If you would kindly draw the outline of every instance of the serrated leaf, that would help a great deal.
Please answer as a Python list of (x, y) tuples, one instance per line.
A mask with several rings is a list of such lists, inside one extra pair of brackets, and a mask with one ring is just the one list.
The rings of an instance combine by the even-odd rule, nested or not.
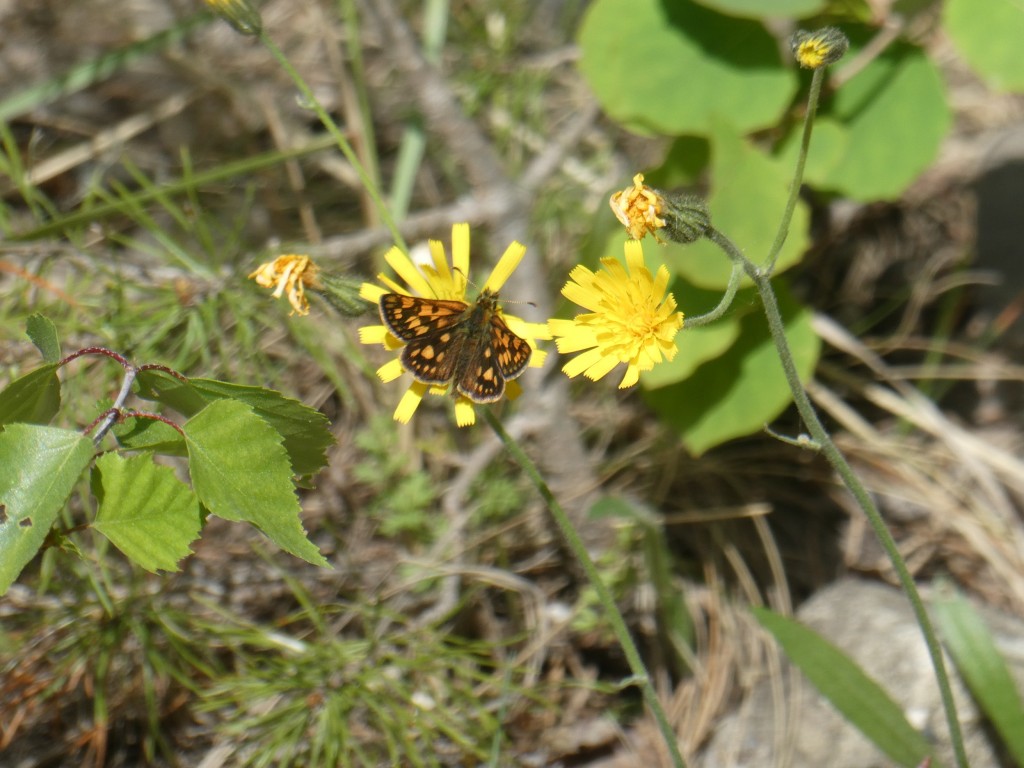
[(1024, 6), (1017, 0), (946, 0), (943, 10), (943, 25), (954, 45), (967, 63), (993, 88), (1004, 91), (1024, 91), (1024, 59), (1021, 55), (1021, 42), (1024, 38)]
[(187, 452), (184, 437), (170, 425), (158, 420), (146, 418), (129, 417), (121, 423), (115, 424), (112, 430), (120, 446), (126, 449), (139, 451), (144, 450), (167, 455), (186, 456)]
[(950, 594), (934, 601), (934, 614), (945, 644), (971, 692), (1013, 756), (1015, 764), (1024, 766), (1024, 704), (1011, 674), (984, 622), (966, 598), (959, 594)]
[(57, 363), (61, 358), (60, 345), (56, 327), (50, 319), (40, 314), (33, 314), (28, 319), (26, 325), (26, 331), (33, 344), (39, 349), (45, 363)]
[[(644, 393), (645, 399), (664, 421), (679, 430), (683, 441), (690, 451), (698, 455), (728, 440), (759, 431), (779, 415), (791, 402), (791, 394), (761, 311), (748, 311), (740, 317), (740, 331), (735, 344), (723, 355), (703, 365), (685, 381)], [(775, 286), (789, 341), (800, 377), (805, 380), (813, 372), (820, 350), (820, 341), (811, 327), (811, 312), (788, 297), (779, 280)], [(751, 306), (750, 291), (741, 292), (734, 303), (735, 307)], [(686, 328), (677, 337), (681, 355), (686, 354)]]
[(805, 17), (817, 13), (825, 7), (827, 0), (697, 0), (700, 4), (726, 14), (752, 18), (764, 18), (791, 19)]
[(56, 375), (57, 365), (50, 364), (35, 370), (16, 380), (0, 392), (0, 424), (11, 424), (19, 422), (44, 425), (50, 422), (59, 409), (61, 400), (60, 381)]
[(334, 444), (327, 418), (318, 411), (273, 390), (194, 377), (186, 383), (154, 369), (140, 372), (138, 379), (140, 397), (156, 400), (190, 417), (217, 400), (228, 398), (248, 404), (254, 412), (282, 435), (295, 474), (300, 477), (314, 474), (327, 465), (326, 449)]
[(775, 125), (786, 110), (798, 84), (793, 71), (782, 66), (778, 44), (760, 23), (721, 15), (686, 0), (598, 0), (590, 5), (578, 35), (582, 53), (580, 69), (607, 114), (634, 130), (672, 135), (710, 133), (713, 121), (725, 115), (739, 130), (748, 131)]
[(178, 571), (177, 562), (192, 553), (189, 544), (198, 537), (202, 525), (199, 502), (191, 489), (176, 478), (172, 468), (153, 464), (151, 455), (145, 454), (125, 459), (110, 452), (97, 460), (93, 480), (93, 490), (99, 503), (98, 513), (92, 527), (107, 538), (130, 559), (148, 571)]
[(59, 513), (92, 458), (94, 448), (91, 440), (76, 432), (49, 427), (23, 424), (11, 424), (0, 435), (0, 594), (5, 593), (27, 564), (37, 553)]
[(202, 504), (213, 514), (229, 520), (250, 522), (255, 525), (282, 549), (315, 565), (327, 565), (326, 560), (308, 539), (300, 521), (300, 507), (292, 481), (291, 467), (279, 433), (244, 403), (230, 399), (221, 399), (209, 404), (184, 425), (193, 487)]
[[(712, 191), (708, 201), (713, 227), (726, 234), (753, 262), (760, 264), (766, 259), (787, 201), (794, 169), (765, 154), (738, 135), (734, 127), (720, 125), (713, 136), (711, 169)], [(722, 291), (728, 284), (732, 270), (732, 263), (719, 248), (705, 238), (690, 245), (668, 244), (661, 252), (671, 271), (696, 286)], [(787, 236), (776, 265), (777, 274), (799, 261), (807, 247), (808, 213), (806, 204), (798, 200)]]
[(862, 671), (849, 657), (815, 632), (793, 620), (774, 613), (767, 609), (755, 607), (751, 609), (759, 623), (772, 634), (789, 658), (848, 721), (898, 764), (914, 768), (931, 753), (926, 739), (908, 723), (902, 710), (882, 688)]
[[(932, 163), (951, 125), (951, 116), (940, 72), (922, 49), (903, 43), (895, 43), (869, 62), (865, 68), (842, 86), (822, 111), (845, 126), (848, 142), (841, 158), (832, 169), (829, 187), (857, 200), (896, 199), (915, 178)], [(850, 33), (854, 44), (864, 41), (865, 33)]]

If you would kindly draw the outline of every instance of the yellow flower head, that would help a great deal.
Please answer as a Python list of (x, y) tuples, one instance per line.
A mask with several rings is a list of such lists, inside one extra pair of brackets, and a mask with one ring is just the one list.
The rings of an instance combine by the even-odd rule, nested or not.
[(272, 295), (278, 299), (286, 290), (293, 310), (290, 314), (308, 315), (309, 311), (309, 303), (305, 293), (305, 288), (319, 288), (317, 277), (319, 269), (307, 255), (282, 255), (270, 262), (262, 264), (247, 277), (255, 280), (262, 288), (276, 287)]
[(646, 233), (650, 232), (660, 241), (656, 230), (666, 227), (666, 222), (661, 216), (666, 202), (657, 191), (645, 185), (643, 174), (638, 173), (633, 178), (633, 186), (612, 195), (609, 200), (610, 206), (618, 220), (626, 227), (630, 237), (636, 240), (642, 239)]
[(848, 38), (836, 27), (827, 27), (813, 32), (799, 31), (793, 35), (791, 46), (794, 56), (802, 68), (815, 69), (834, 63), (839, 60), (847, 51), (849, 44)]
[(571, 378), (582, 373), (592, 380), (599, 380), (622, 362), (628, 366), (618, 388), (626, 388), (637, 383), (640, 371), (649, 370), (663, 360), (672, 360), (678, 349), (673, 339), (683, 324), (683, 314), (677, 311), (674, 296), (667, 292), (669, 273), (663, 264), (653, 277), (645, 265), (642, 247), (638, 241), (630, 240), (625, 243), (626, 267), (612, 257), (601, 259), (602, 269), (595, 273), (580, 264), (573, 269), (562, 293), (570, 300), (590, 311), (570, 320), (550, 319), (548, 325), (560, 353), (582, 352), (567, 363), (562, 370)]
[(248, 0), (206, 0), (207, 6), (224, 19), (237, 31), (242, 34), (251, 36), (258, 35), (262, 29), (262, 22), (260, 14)]
[[(393, 300), (389, 305), (396, 312), (412, 316), (405, 318), (412, 333), (419, 327), (429, 331), (435, 324), (439, 329), (459, 327), (453, 338), (459, 342), (469, 333), (492, 333), (491, 322), (479, 327), (470, 326), (461, 311), (486, 304), (486, 311), (474, 317), (488, 319), (493, 312), (517, 336), (526, 341), (533, 353), (529, 358), (529, 367), (540, 367), (546, 354), (536, 348), (536, 339), (550, 339), (546, 324), (530, 323), (514, 316), (505, 314), (493, 299), (525, 255), (525, 247), (516, 241), (510, 244), (483, 285), (477, 305), (471, 305), (466, 299), (470, 254), (470, 232), (468, 224), (454, 224), (452, 231), (452, 261), (450, 267), (442, 242), (429, 240), (430, 263), (418, 265), (397, 247), (390, 248), (384, 259), (406, 285), (381, 274), (376, 279), (382, 284), (362, 283), (360, 297), (378, 305), (387, 293), (456, 303), (441, 317), (430, 306)], [(429, 382), (417, 380), (410, 385), (394, 413), (395, 420), (407, 424), (426, 394), (444, 395), (450, 392), (456, 396), (455, 411), (457, 424), (464, 427), (475, 423), (473, 401), (458, 392), (454, 382), (431, 376)], [(377, 374), (385, 383), (397, 379), (406, 369), (401, 357), (401, 350), (406, 344), (382, 323), (359, 328), (360, 342), (367, 344), (379, 344), (400, 354), (378, 369)], [(456, 357), (480, 352), (484, 347), (463, 344), (443, 351)], [(418, 359), (425, 368), (441, 372), (440, 359), (421, 355)], [(521, 391), (516, 380), (505, 381), (503, 391), (511, 400)], [(436, 342), (427, 348), (433, 356), (438, 351)], [(504, 363), (503, 353), (500, 349), (497, 356)], [(478, 398), (477, 402), (489, 402), (490, 398)]]

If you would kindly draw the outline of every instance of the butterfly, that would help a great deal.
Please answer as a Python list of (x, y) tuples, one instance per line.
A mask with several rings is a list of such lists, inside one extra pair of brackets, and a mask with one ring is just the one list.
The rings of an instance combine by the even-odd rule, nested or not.
[(506, 382), (517, 378), (527, 367), (532, 351), (528, 343), (509, 329), (499, 311), (497, 293), (485, 289), (472, 305), (464, 301), (418, 297), (388, 292), (379, 299), (379, 311), (382, 322), (395, 337), (406, 343), (400, 354), (401, 363), (418, 381), (433, 385), (452, 384), (452, 395), (461, 394), (476, 403), (489, 403), (499, 401), (506, 390)]

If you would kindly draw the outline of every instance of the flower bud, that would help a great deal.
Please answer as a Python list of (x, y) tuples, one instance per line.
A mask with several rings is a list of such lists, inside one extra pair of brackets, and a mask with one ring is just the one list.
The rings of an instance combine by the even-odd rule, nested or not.
[(813, 32), (799, 31), (794, 34), (791, 40), (791, 46), (794, 56), (802, 68), (815, 69), (834, 63), (844, 56), (849, 46), (849, 40), (842, 31), (835, 27), (826, 27)]
[(710, 226), (710, 216), (707, 204), (704, 199), (694, 195), (670, 195), (664, 195), (664, 204), (663, 215), (666, 222), (665, 231), (669, 239), (677, 243), (686, 244), (694, 242), (704, 236)]
[(216, 13), (230, 24), (239, 33), (251, 36), (259, 35), (262, 30), (262, 22), (260, 14), (253, 6), (249, 0), (206, 0), (206, 4)]
[(342, 315), (348, 317), (355, 317), (367, 314), (373, 307), (360, 297), (360, 289), (364, 281), (362, 278), (345, 276), (334, 274), (320, 273), (317, 286), (312, 289), (337, 311)]

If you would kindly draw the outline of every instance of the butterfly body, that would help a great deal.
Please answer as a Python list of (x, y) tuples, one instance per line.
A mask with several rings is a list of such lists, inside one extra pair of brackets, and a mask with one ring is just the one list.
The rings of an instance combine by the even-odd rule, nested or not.
[(384, 294), (378, 302), (381, 321), (394, 336), (405, 343), (400, 355), (401, 364), (419, 381), (436, 386), (451, 385), (453, 396), (460, 394), (477, 403), (497, 402), (504, 394), (507, 381), (515, 379), (525, 370), (532, 352), (528, 343), (509, 329), (499, 311), (496, 292), (484, 290), (473, 304), (457, 300), (425, 298), (393, 293)]

